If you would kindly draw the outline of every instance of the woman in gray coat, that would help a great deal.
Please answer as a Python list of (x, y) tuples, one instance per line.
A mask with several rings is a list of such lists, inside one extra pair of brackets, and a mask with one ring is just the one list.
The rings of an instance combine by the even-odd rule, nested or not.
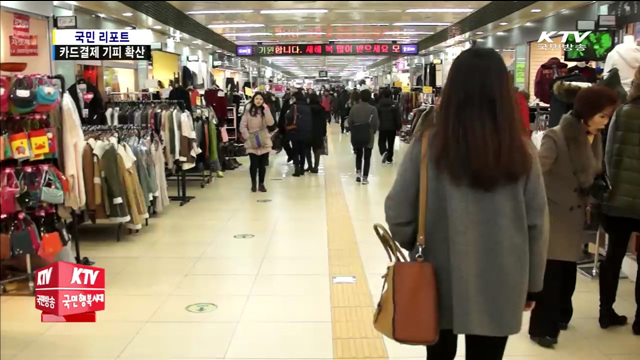
[(551, 348), (556, 344), (561, 330), (566, 330), (573, 314), (571, 299), (576, 286), (577, 262), (581, 256), (585, 238), (584, 229), (588, 196), (596, 176), (602, 172), (603, 150), (601, 131), (605, 128), (616, 107), (617, 102), (616, 93), (606, 87), (594, 86), (579, 91), (574, 102), (574, 110), (561, 118), (559, 125), (549, 130), (544, 134), (539, 154), (539, 158), (544, 176), (550, 216), (550, 229), (548, 257), (543, 292), (531, 316), (529, 334), (532, 340), (541, 346)]
[[(533, 296), (542, 290), (544, 269), (546, 257), (548, 224), (546, 199), (542, 173), (532, 145), (522, 134), (506, 67), (500, 55), (492, 49), (473, 48), (463, 52), (452, 64), (434, 127), (419, 124), (416, 128), (416, 135), (401, 163), (398, 175), (385, 203), (386, 219), (394, 239), (415, 258), (417, 222), (425, 222), (426, 236), (425, 259), (434, 265), (437, 279), (440, 333), (438, 344), (427, 347), (428, 360), (451, 360), (455, 358), (458, 333), (466, 335), (466, 353), (476, 359), (491, 360), (502, 359), (508, 336), (520, 332), (523, 311), (531, 309)], [(425, 131), (429, 131), (428, 168), (428, 193), (426, 218), (418, 219), (422, 137)]]

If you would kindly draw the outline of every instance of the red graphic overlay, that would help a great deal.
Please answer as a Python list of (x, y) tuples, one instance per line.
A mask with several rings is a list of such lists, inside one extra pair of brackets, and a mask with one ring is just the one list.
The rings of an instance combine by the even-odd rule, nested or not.
[(41, 322), (95, 322), (95, 312), (105, 310), (105, 269), (59, 261), (41, 269), (36, 272), (35, 307), (43, 312)]

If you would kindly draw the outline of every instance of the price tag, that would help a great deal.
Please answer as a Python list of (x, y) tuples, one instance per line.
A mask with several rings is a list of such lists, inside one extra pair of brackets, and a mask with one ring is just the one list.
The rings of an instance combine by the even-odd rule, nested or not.
[(89, 114), (89, 110), (87, 109), (83, 109), (82, 112), (83, 119), (84, 117), (85, 119), (88, 118)]
[(432, 93), (433, 90), (431, 86), (423, 86), (423, 93), (428, 94)]

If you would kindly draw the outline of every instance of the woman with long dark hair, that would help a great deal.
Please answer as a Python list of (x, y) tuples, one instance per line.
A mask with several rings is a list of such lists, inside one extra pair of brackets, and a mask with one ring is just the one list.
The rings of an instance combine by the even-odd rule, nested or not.
[(269, 135), (268, 127), (274, 125), (274, 120), (269, 110), (264, 102), (264, 95), (260, 92), (256, 92), (249, 103), (246, 107), (240, 123), (240, 131), (245, 141), (245, 147), (250, 158), (251, 191), (255, 193), (258, 189), (261, 192), (266, 192), (267, 190), (264, 184), (266, 171), (266, 167), (268, 163), (268, 157), (272, 147), (271, 137)]
[[(437, 344), (427, 347), (428, 360), (450, 360), (455, 359), (458, 335), (466, 335), (466, 358), (489, 360), (502, 359), (508, 336), (519, 333), (522, 323), (522, 312), (533, 309), (535, 294), (542, 290), (548, 235), (548, 214), (542, 173), (532, 145), (523, 135), (506, 66), (500, 55), (492, 49), (472, 48), (461, 53), (453, 63), (446, 83), (434, 127), (419, 126), (398, 171), (398, 175), (385, 203), (386, 219), (394, 239), (415, 258), (418, 252), (416, 237), (419, 222), (424, 222), (426, 230), (426, 247), (422, 250), (425, 260), (433, 264), (437, 278), (440, 334)], [(426, 218), (419, 218), (421, 164), (424, 160), (428, 165)], [(421, 151), (423, 141), (429, 141), (426, 154)]]

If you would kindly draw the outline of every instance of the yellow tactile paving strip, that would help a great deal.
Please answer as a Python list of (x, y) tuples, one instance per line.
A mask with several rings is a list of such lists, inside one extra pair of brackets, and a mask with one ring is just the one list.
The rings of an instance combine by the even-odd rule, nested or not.
[[(372, 324), (372, 319), (374, 308), (366, 276), (360, 255), (342, 185), (337, 163), (334, 157), (324, 157), (325, 163), (325, 178), (329, 257), (329, 261), (332, 316), (333, 351), (334, 359), (358, 359), (381, 360), (389, 358), (381, 335), (377, 333)], [(333, 276), (356, 276), (356, 284), (333, 284), (332, 280)], [(330, 137), (328, 145), (332, 146)]]

